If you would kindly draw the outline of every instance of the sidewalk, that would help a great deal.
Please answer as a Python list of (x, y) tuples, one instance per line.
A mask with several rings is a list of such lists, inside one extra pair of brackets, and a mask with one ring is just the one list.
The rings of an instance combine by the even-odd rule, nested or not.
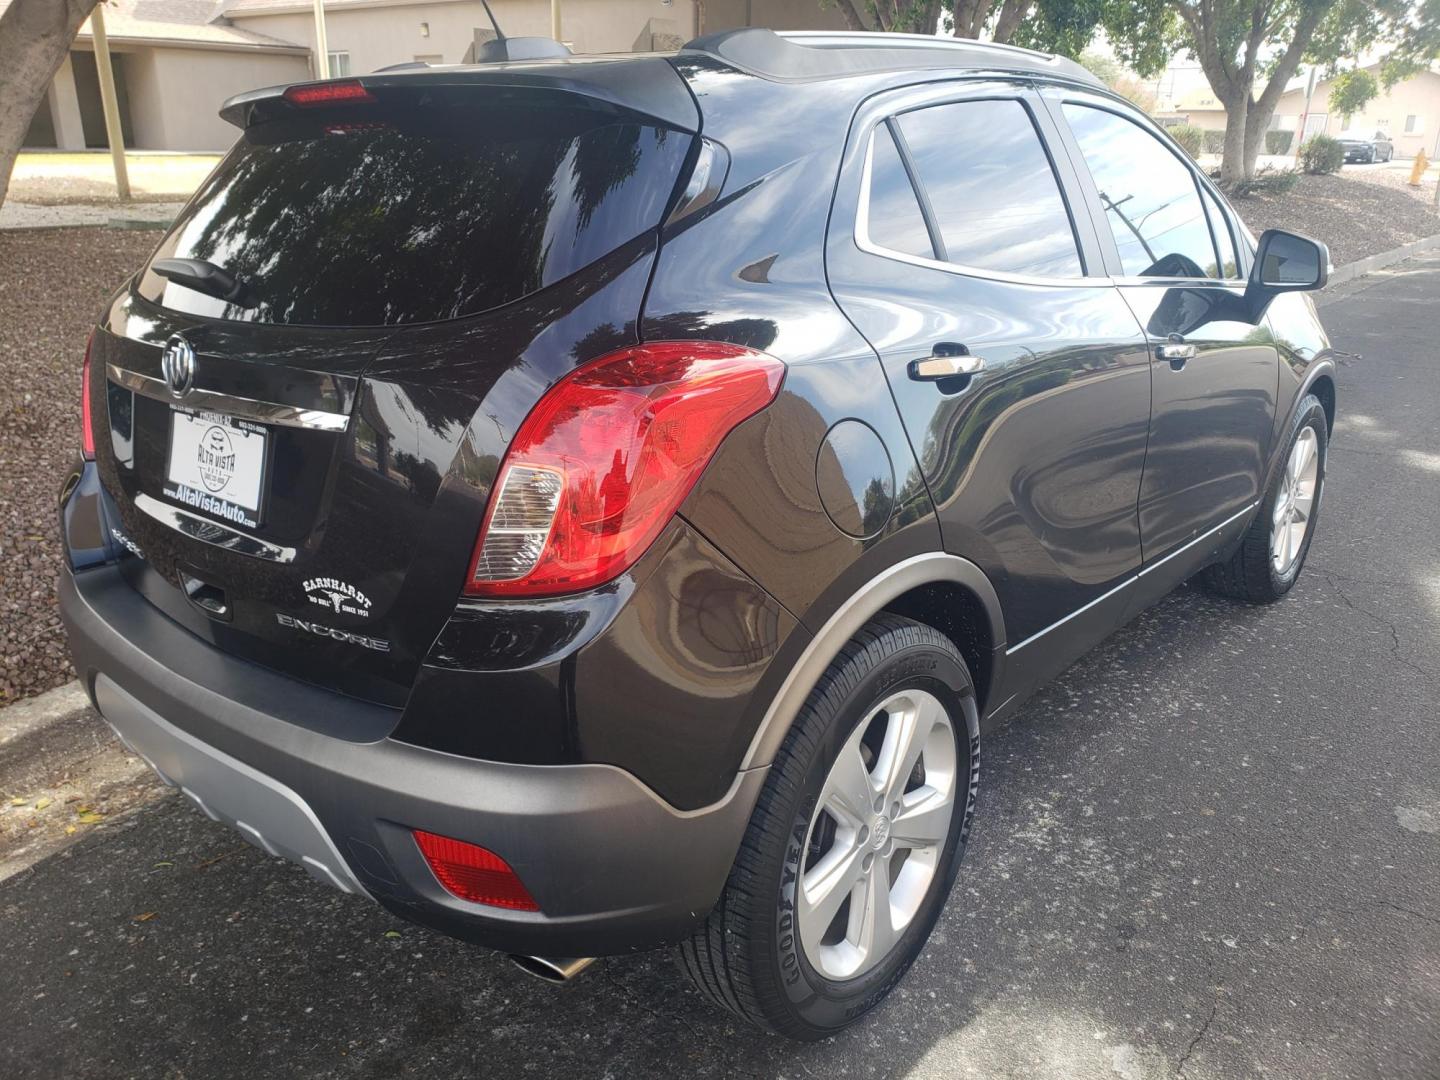
[(107, 150), (76, 152), (23, 152), (17, 159), (5, 203), (0, 206), (0, 229), (82, 226), (161, 227), (168, 224), (220, 159), (217, 153), (175, 153), (130, 151), (125, 155), (133, 199), (122, 203), (117, 197), (112, 160)]
[(128, 752), (92, 708), (77, 681), (0, 710), (0, 882), (79, 840), (96, 826), (160, 797), (166, 790), (145, 763)]

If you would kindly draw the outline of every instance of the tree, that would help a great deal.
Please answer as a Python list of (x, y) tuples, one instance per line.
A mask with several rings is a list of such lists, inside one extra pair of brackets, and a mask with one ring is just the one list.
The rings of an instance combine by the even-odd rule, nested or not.
[(1379, 85), (1374, 76), (1364, 69), (1355, 69), (1339, 73), (1331, 80), (1329, 96), (1329, 108), (1342, 118), (1342, 127), (1348, 128), (1351, 117), (1362, 109), (1379, 94)]
[[(1303, 60), (1329, 66), (1382, 40), (1392, 47), (1385, 77), (1402, 77), (1440, 55), (1440, 0), (1424, 0), (1418, 5), (1409, 0), (1156, 0), (1166, 12), (1145, 14), (1137, 20), (1119, 0), (1113, 0), (1101, 18), (1109, 40), (1129, 48), (1136, 58), (1128, 62), (1143, 75), (1151, 73), (1155, 39), (1189, 50), (1199, 62), (1214, 93), (1225, 108), (1227, 120), (1220, 179), (1227, 185), (1253, 178), (1257, 159), (1278, 101)], [(1175, 22), (1167, 28), (1166, 14)]]
[(36, 111), (45, 99), (50, 83), (64, 60), (79, 28), (95, 6), (96, 0), (10, 0), (9, 6), (0, 10), (0, 205), (4, 201), (17, 154)]
[(1113, 91), (1126, 98), (1143, 111), (1152, 114), (1156, 106), (1156, 98), (1152, 89), (1111, 56), (1098, 51), (1087, 50), (1078, 57), (1081, 65)]
[(822, 6), (834, 6), (838, 8), (850, 29), (935, 34), (940, 28), (943, 14), (946, 29), (961, 38), (979, 38), (988, 26), (990, 39), (1001, 43), (1010, 41), (1023, 19), (1032, 9), (1036, 0), (820, 0)]

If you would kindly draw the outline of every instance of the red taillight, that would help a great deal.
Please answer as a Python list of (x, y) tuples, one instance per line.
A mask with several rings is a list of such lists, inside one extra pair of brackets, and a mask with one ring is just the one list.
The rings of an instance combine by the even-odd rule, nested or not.
[(351, 80), (292, 86), (287, 88), (283, 95), (286, 100), (299, 107), (308, 107), (335, 104), (375, 102), (375, 97), (358, 81)]
[(656, 343), (627, 348), (579, 368), (551, 388), (519, 428), (496, 479), (464, 589), (467, 595), (496, 597), (558, 594), (591, 588), (621, 574), (641, 556), (672, 517), (727, 434), (775, 399), (785, 366), (773, 357), (736, 345), (693, 341)]
[(87, 343), (82, 367), (81, 410), (82, 438), (82, 453), (87, 460), (92, 460), (95, 456), (95, 442), (92, 421), (91, 394), (91, 351), (93, 340), (93, 334)]
[(441, 885), (457, 897), (475, 903), (518, 910), (539, 911), (538, 906), (516, 874), (503, 859), (486, 849), (473, 844), (415, 829), (414, 836), (422, 854)]

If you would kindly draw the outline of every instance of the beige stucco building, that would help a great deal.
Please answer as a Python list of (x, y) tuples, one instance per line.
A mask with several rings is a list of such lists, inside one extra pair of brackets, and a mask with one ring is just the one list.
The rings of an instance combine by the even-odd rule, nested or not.
[[(125, 141), (130, 148), (186, 151), (223, 149), (233, 141), (235, 131), (216, 115), (221, 102), (242, 90), (308, 79), (316, 73), (314, 6), (309, 0), (112, 0), (105, 11)], [(561, 0), (561, 37), (577, 54), (673, 49), (698, 34), (753, 24), (783, 29), (842, 29), (837, 10), (806, 0)], [(492, 35), (479, 0), (325, 0), (327, 49), (331, 75), (361, 74), (401, 62), (462, 63), (472, 59), (476, 42)], [(73, 149), (107, 146), (89, 26), (87, 21), (30, 126), (27, 147)], [(550, 0), (490, 0), (495, 15), (506, 34), (550, 36)]]
[[(1393, 142), (1395, 157), (1411, 158), (1422, 148), (1432, 159), (1440, 155), (1440, 72), (1434, 69), (1418, 73), (1386, 90), (1348, 121), (1332, 111), (1329, 102), (1330, 80), (1318, 80), (1305, 123), (1304, 138), (1320, 133), (1336, 136), (1353, 132), (1369, 137), (1382, 132)], [(1224, 131), (1226, 120), (1225, 108), (1208, 88), (1193, 90), (1175, 103), (1172, 109), (1156, 115), (1163, 122), (1185, 122), (1206, 130)], [(1271, 130), (1296, 131), (1306, 107), (1308, 78), (1298, 78), (1283, 94), (1271, 119)], [(1379, 79), (1379, 63), (1367, 68)]]
[[(1411, 158), (1422, 148), (1431, 159), (1440, 154), (1440, 73), (1432, 69), (1397, 83), (1387, 91), (1382, 85), (1380, 95), (1348, 121), (1332, 110), (1329, 101), (1330, 81), (1317, 81), (1305, 127), (1305, 137), (1320, 133), (1334, 135), (1352, 131), (1369, 137), (1382, 132), (1393, 144), (1396, 157)], [(1301, 83), (1288, 89), (1277, 106), (1273, 127), (1295, 132), (1306, 104), (1306, 86)], [(1379, 79), (1379, 64), (1367, 69)]]

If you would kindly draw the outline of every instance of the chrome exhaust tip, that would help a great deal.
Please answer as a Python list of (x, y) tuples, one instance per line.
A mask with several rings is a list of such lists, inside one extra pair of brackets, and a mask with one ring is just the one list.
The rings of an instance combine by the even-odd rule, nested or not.
[(534, 977), (553, 984), (562, 984), (572, 980), (592, 964), (596, 958), (567, 958), (545, 957), (510, 954), (509, 959), (519, 968)]

